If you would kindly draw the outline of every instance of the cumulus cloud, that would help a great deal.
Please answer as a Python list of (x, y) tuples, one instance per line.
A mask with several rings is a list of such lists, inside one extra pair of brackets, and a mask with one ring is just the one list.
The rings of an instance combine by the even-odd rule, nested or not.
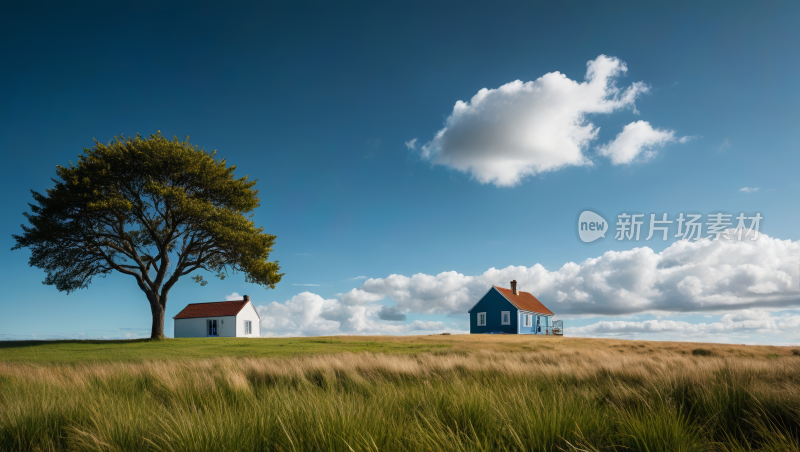
[[(436, 274), (394, 275), (368, 279), (360, 287), (338, 295), (338, 299), (328, 299), (306, 291), (284, 302), (258, 306), (263, 334), (269, 336), (297, 336), (355, 334), (428, 334), (442, 332), (466, 332), (440, 321), (406, 321), (409, 313), (450, 315), (462, 318), (492, 285), (506, 286), (515, 278), (520, 289), (534, 294), (559, 317), (624, 316), (644, 314), (669, 315), (691, 313), (728, 313), (717, 322), (697, 324), (669, 319), (638, 321), (605, 320), (588, 326), (570, 328), (568, 334), (590, 336), (637, 334), (659, 334), (661, 339), (671, 335), (676, 339), (687, 337), (716, 340), (726, 337), (742, 340), (742, 334), (784, 334), (800, 325), (800, 315), (773, 315), (767, 311), (800, 307), (800, 241), (780, 240), (761, 233), (757, 241), (714, 240), (678, 241), (658, 254), (647, 246), (624, 251), (611, 251), (579, 263), (569, 262), (553, 272), (536, 263), (532, 267), (512, 266), (501, 269), (492, 268), (479, 275), (470, 276), (453, 271)], [(242, 298), (235, 292), (226, 298)]]
[(468, 173), (482, 183), (493, 183), (498, 186), (514, 186), (524, 177), (569, 166), (590, 165), (591, 161), (583, 152), (596, 137), (599, 129), (586, 119), (588, 114), (607, 114), (625, 108), (635, 109), (635, 99), (649, 89), (643, 82), (636, 82), (624, 89), (616, 87), (616, 79), (627, 71), (626, 64), (617, 58), (601, 55), (587, 63), (585, 81), (577, 82), (558, 72), (548, 73), (533, 81), (523, 82), (518, 80), (494, 89), (483, 88), (468, 101), (457, 101), (443, 128), (421, 148), (422, 157), (436, 163)]
[(394, 321), (402, 321), (406, 320), (406, 315), (400, 312), (396, 306), (383, 306), (379, 312), (378, 317), (383, 320)]
[(414, 139), (404, 142), (404, 143), (407, 148), (411, 150), (415, 150), (417, 147), (416, 142), (417, 144), (417, 138), (412, 138)]
[(669, 142), (674, 140), (675, 131), (669, 130), (665, 130), (655, 129), (646, 121), (639, 120), (624, 126), (623, 131), (617, 135), (615, 139), (604, 145), (598, 148), (599, 154), (610, 158), (614, 165), (628, 164), (641, 155), (641, 158), (645, 160), (653, 157), (656, 153), (658, 148)]
[(368, 279), (362, 286), (347, 293), (341, 300), (347, 304), (358, 304), (354, 300), (370, 300), (391, 299), (400, 313), (414, 313), (464, 315), (492, 285), (507, 287), (511, 279), (516, 279), (521, 290), (531, 292), (559, 316), (624, 315), (647, 313), (675, 313), (728, 311), (736, 309), (754, 309), (800, 307), (800, 241), (780, 240), (761, 234), (757, 241), (707, 240), (676, 242), (658, 254), (648, 247), (640, 247), (625, 251), (609, 251), (601, 256), (578, 263), (567, 263), (557, 270), (549, 271), (539, 264), (529, 267), (513, 265), (500, 270), (492, 268), (480, 275), (468, 276), (454, 271), (444, 272), (437, 275), (418, 274), (411, 276), (393, 274), (385, 278)]
[[(387, 334), (391, 335), (414, 334), (428, 334), (446, 331), (444, 323), (439, 321), (416, 321), (402, 324), (381, 322), (381, 315), (384, 305), (347, 305), (335, 299), (325, 299), (319, 295), (308, 292), (304, 292), (283, 303), (273, 302), (266, 306), (262, 305), (257, 307), (261, 317), (262, 336), (306, 336), (347, 334), (366, 335)], [(392, 310), (384, 311), (392, 316)], [(399, 319), (390, 317), (390, 321)]]
[(244, 297), (236, 292), (234, 292), (230, 294), (225, 296), (226, 301), (242, 300), (243, 298)]
[(796, 333), (800, 323), (800, 315), (791, 314), (775, 315), (767, 311), (746, 309), (736, 313), (724, 315), (719, 322), (707, 323), (691, 323), (683, 321), (665, 320), (627, 321), (602, 321), (586, 326), (569, 328), (569, 336), (611, 336), (635, 334), (672, 335), (698, 337), (732, 333), (765, 334)]
[(258, 310), (261, 317), (261, 326), (269, 335), (287, 332), (296, 333), (293, 335), (328, 335), (335, 334), (339, 331), (340, 322), (335, 318), (341, 305), (336, 299), (324, 299), (320, 296), (309, 292), (304, 292), (283, 303), (273, 302), (267, 306), (258, 306)]
[(346, 305), (361, 305), (370, 303), (381, 300), (385, 297), (380, 294), (363, 291), (354, 288), (351, 291), (341, 295), (341, 301)]
[(741, 192), (748, 193), (752, 193), (757, 191), (760, 189), (757, 187), (753, 188), (749, 187), (744, 187), (739, 190)]

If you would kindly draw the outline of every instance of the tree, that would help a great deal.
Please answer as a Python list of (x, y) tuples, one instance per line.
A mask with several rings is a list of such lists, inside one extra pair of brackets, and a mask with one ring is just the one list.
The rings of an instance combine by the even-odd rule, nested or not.
[[(225, 159), (215, 159), (216, 151), (208, 152), (184, 141), (166, 139), (159, 132), (145, 139), (140, 136), (116, 138), (107, 144), (96, 142), (93, 148), (85, 149), (76, 164), (68, 167), (57, 166), (55, 186), (42, 194), (32, 191), (35, 203), (29, 204), (31, 211), (24, 214), (31, 226), (22, 225), (23, 234), (14, 236), (16, 244), (12, 249), (31, 248), (30, 266), (44, 269), (47, 275), (43, 283), (68, 293), (87, 287), (95, 276), (105, 276), (115, 271), (132, 277), (148, 299), (152, 314), (151, 340), (164, 337), (164, 315), (169, 291), (181, 277), (204, 269), (223, 279), (230, 273), (242, 272), (248, 282), (274, 288), (283, 275), (277, 261), (269, 262), (269, 255), (276, 238), (253, 224), (251, 212), (260, 205), (259, 192), (253, 188), (257, 181), (234, 177), (235, 166), (227, 167)], [(208, 284), (200, 274), (190, 278), (202, 285)]]

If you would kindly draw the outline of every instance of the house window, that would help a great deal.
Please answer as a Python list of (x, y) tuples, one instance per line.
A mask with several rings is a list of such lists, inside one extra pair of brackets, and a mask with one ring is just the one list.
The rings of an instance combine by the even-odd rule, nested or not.
[(217, 324), (217, 320), (207, 320), (208, 332), (207, 336), (208, 335), (209, 337), (214, 336), (218, 336)]
[(510, 325), (510, 311), (502, 311), (501, 314), (501, 324), (504, 325)]
[(251, 321), (245, 321), (244, 325), (245, 327), (245, 334), (247, 335), (252, 334), (252, 332)]
[(486, 313), (484, 312), (482, 312), (477, 314), (477, 326), (486, 326)]
[(528, 314), (524, 314), (524, 326), (529, 327), (531, 326), (531, 315)]

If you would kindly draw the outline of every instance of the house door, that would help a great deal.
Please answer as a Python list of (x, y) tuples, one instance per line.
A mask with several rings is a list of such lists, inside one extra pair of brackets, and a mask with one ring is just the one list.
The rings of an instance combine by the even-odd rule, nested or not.
[(207, 334), (208, 337), (217, 337), (218, 335), (217, 324), (217, 320), (207, 320), (208, 331)]

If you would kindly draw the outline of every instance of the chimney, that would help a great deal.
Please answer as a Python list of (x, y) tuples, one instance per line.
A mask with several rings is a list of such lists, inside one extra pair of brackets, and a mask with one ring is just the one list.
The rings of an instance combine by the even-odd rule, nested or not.
[(518, 295), (517, 288), (517, 282), (516, 280), (512, 280), (510, 284), (511, 284), (511, 289), (514, 295)]
[(244, 295), (243, 298), (244, 301), (250, 301), (250, 299), (249, 295)]

